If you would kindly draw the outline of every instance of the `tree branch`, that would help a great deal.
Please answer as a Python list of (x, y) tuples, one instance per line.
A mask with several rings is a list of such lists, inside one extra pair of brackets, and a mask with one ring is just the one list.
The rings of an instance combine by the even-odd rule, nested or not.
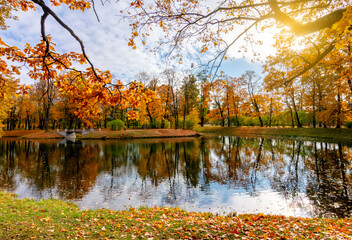
[(327, 28), (331, 27), (334, 23), (338, 22), (343, 16), (343, 14), (346, 10), (346, 8), (339, 9), (332, 12), (319, 18), (314, 21), (304, 24), (297, 22), (297, 21), (286, 14), (282, 12), (277, 1), (278, 0), (268, 0), (270, 6), (274, 13), (273, 18), (277, 20), (290, 27), (292, 32), (293, 32), (297, 35), (304, 35), (308, 34)]
[(327, 55), (334, 49), (335, 41), (333, 41), (317, 58), (313, 62), (308, 65), (301, 71), (297, 74), (287, 80), (286, 83), (290, 83), (292, 81), (296, 78), (302, 75), (308, 71), (316, 65)]
[(84, 57), (87, 61), (89, 65), (90, 65), (94, 75), (97, 79), (101, 80), (101, 79), (98, 75), (94, 67), (94, 66), (86, 54), (84, 45), (81, 39), (77, 36), (73, 30), (58, 17), (55, 12), (54, 12), (46, 5), (45, 4), (43, 0), (32, 0), (32, 1), (41, 7), (45, 13), (50, 15), (65, 29), (70, 33), (72, 37), (76, 39), (78, 42), (81, 48), (82, 53)]

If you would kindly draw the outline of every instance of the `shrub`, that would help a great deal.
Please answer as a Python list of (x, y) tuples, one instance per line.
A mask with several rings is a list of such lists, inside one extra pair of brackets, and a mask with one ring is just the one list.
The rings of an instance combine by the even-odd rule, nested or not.
[(166, 120), (164, 120), (164, 127), (165, 129), (169, 129), (171, 126), (171, 125), (170, 121)]
[(194, 123), (189, 120), (186, 120), (185, 123), (185, 129), (194, 129), (192, 128), (196, 125), (192, 124)]
[(157, 128), (161, 128), (161, 124), (162, 124), (161, 120), (159, 120), (155, 118), (154, 118), (151, 120), (153, 121), (148, 124), (148, 128), (152, 128), (150, 129)]
[(218, 125), (218, 121), (213, 119), (210, 119), (209, 121), (211, 125), (211, 126), (215, 126)]
[(199, 121), (200, 121), (198, 115), (199, 117), (199, 111), (198, 113), (197, 109), (192, 109), (192, 110), (188, 116), (186, 116), (185, 121), (185, 128), (188, 129), (192, 129), (197, 126)]
[[(261, 124), (258, 124), (257, 123), (257, 118), (251, 117), (245, 117), (243, 124), (243, 125), (248, 126), (257, 126)], [(259, 123), (259, 119), (258, 122)]]
[(107, 123), (107, 127), (111, 130), (114, 131), (118, 130), (122, 130), (124, 128), (125, 124), (122, 120), (118, 119), (111, 121)]
[(352, 128), (352, 121), (347, 121), (343, 124), (348, 128)]

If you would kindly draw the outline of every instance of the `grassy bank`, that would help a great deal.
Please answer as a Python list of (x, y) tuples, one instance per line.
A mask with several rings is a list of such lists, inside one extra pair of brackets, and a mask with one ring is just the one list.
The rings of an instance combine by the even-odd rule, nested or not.
[(183, 137), (190, 137), (197, 136), (197, 132), (192, 130), (172, 129), (134, 129), (136, 130), (118, 131), (111, 131), (107, 130), (97, 131), (92, 132), (80, 137), (82, 139), (127, 139), (148, 138), (160, 138)]
[[(133, 129), (125, 131), (116, 131), (104, 130), (91, 132), (83, 136), (77, 135), (78, 138), (85, 139), (128, 139), (151, 138), (161, 138), (184, 137), (191, 137), (198, 136), (197, 132), (192, 130), (172, 129), (139, 129), (131, 130)], [(19, 137), (27, 139), (54, 139), (65, 138), (59, 134), (55, 131), (50, 131), (46, 132), (43, 130), (16, 130), (14, 131), (4, 131), (3, 137)]]
[(352, 141), (352, 129), (348, 129), (344, 128), (343, 129), (329, 128), (295, 128), (259, 127), (210, 127), (200, 127), (196, 130), (203, 133), (208, 133), (224, 135), (250, 136), (256, 135), (257, 136), (265, 136), (284, 137), (309, 138), (314, 139), (329, 140)]
[(0, 239), (70, 239), (79, 238), (102, 239), (209, 239), (235, 239), (239, 238), (252, 239), (290, 239), (294, 238), (301, 239), (344, 239), (352, 236), (352, 219), (310, 219), (276, 216), (270, 216), (261, 214), (253, 215), (218, 216), (210, 213), (201, 213), (189, 212), (176, 208), (148, 208), (132, 209), (121, 211), (114, 211), (105, 209), (95, 210), (81, 210), (75, 205), (58, 200), (46, 200), (36, 201), (28, 199), (21, 200), (16, 198), (12, 194), (0, 192)]
[(4, 131), (2, 137), (18, 137), (30, 139), (57, 139), (64, 138), (64, 137), (54, 131), (51, 131), (45, 132), (45, 130), (15, 130), (11, 131)]
[(1, 136), (6, 137), (21, 137), (25, 135), (38, 133), (41, 132), (45, 132), (42, 130), (13, 130), (11, 131), (3, 131), (3, 135)]
[[(116, 131), (104, 130), (91, 132), (83, 136), (78, 136), (78, 138), (85, 139), (129, 139), (152, 138), (190, 137), (197, 136), (201, 133), (225, 135), (250, 136), (285, 137), (290, 137), (330, 141), (345, 141), (352, 142), (352, 129), (318, 128), (283, 128), (271, 127), (273, 128), (265, 127), (211, 127), (207, 126), (197, 128), (196, 131), (191, 130), (173, 129), (138, 129), (123, 131)], [(64, 138), (55, 131), (46, 132), (43, 130), (19, 130), (17, 131), (4, 131), (4, 137), (20, 137), (28, 139), (47, 139)]]

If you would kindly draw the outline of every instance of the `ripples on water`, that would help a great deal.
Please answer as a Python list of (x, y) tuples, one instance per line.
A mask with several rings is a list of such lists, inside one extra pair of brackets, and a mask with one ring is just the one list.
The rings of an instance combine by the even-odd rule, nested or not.
[(253, 138), (245, 138), (220, 136), (209, 138), (166, 139), (87, 141), (73, 143), (55, 140), (45, 141), (34, 141), (9, 138), (0, 139), (0, 188), (17, 193), (19, 197), (48, 198), (59, 198), (72, 201), (84, 208), (100, 208), (121, 209), (131, 206), (177, 206), (194, 211), (209, 211), (219, 213), (259, 213), (309, 217), (351, 217), (351, 169), (352, 147), (343, 144), (321, 143), (309, 141), (280, 140)]

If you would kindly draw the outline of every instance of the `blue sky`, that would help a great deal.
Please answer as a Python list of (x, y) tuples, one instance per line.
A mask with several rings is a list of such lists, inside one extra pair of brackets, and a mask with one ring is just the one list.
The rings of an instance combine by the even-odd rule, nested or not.
[[(167, 68), (175, 68), (183, 71), (189, 67), (192, 60), (186, 60), (182, 66), (164, 59), (161, 53), (155, 54), (147, 50), (140, 46), (135, 50), (131, 49), (127, 44), (130, 33), (129, 23), (122, 20), (116, 16), (120, 11), (126, 7), (124, 1), (119, 1), (119, 5), (115, 3), (107, 3), (103, 7), (98, 1), (96, 6), (99, 17), (101, 21), (98, 22), (92, 9), (83, 13), (79, 11), (71, 11), (65, 6), (57, 8), (52, 8), (76, 33), (83, 40), (88, 55), (96, 67), (102, 70), (110, 70), (115, 78), (125, 81), (132, 81), (139, 72), (144, 71), (155, 75)], [(19, 21), (8, 21), (7, 24), (11, 27), (7, 30), (1, 32), (1, 38), (8, 44), (22, 47), (27, 42), (34, 45), (40, 40), (40, 17), (42, 12), (39, 8), (37, 11), (21, 12), (15, 13), (19, 16)], [(79, 46), (77, 42), (49, 16), (47, 20), (47, 33), (51, 35), (55, 43), (57, 44), (56, 51), (61, 52), (75, 51), (80, 52)], [(247, 70), (252, 70), (262, 73), (260, 62), (251, 63), (249, 58), (241, 58), (230, 61), (225, 61), (221, 67), (227, 75), (234, 76), (239, 76)], [(26, 75), (27, 69), (23, 68), (21, 77), (21, 81), (25, 83), (33, 83)], [(159, 37), (156, 30), (156, 35), (149, 37), (150, 42), (156, 41)]]
[(261, 75), (262, 71), (262, 67), (261, 63), (257, 62), (253, 63), (249, 61), (249, 60), (245, 58), (240, 58), (242, 59), (237, 59), (230, 61), (225, 61), (220, 68), (220, 70), (223, 70), (227, 75), (232, 76), (240, 76), (246, 72), (248, 70), (254, 71)]

